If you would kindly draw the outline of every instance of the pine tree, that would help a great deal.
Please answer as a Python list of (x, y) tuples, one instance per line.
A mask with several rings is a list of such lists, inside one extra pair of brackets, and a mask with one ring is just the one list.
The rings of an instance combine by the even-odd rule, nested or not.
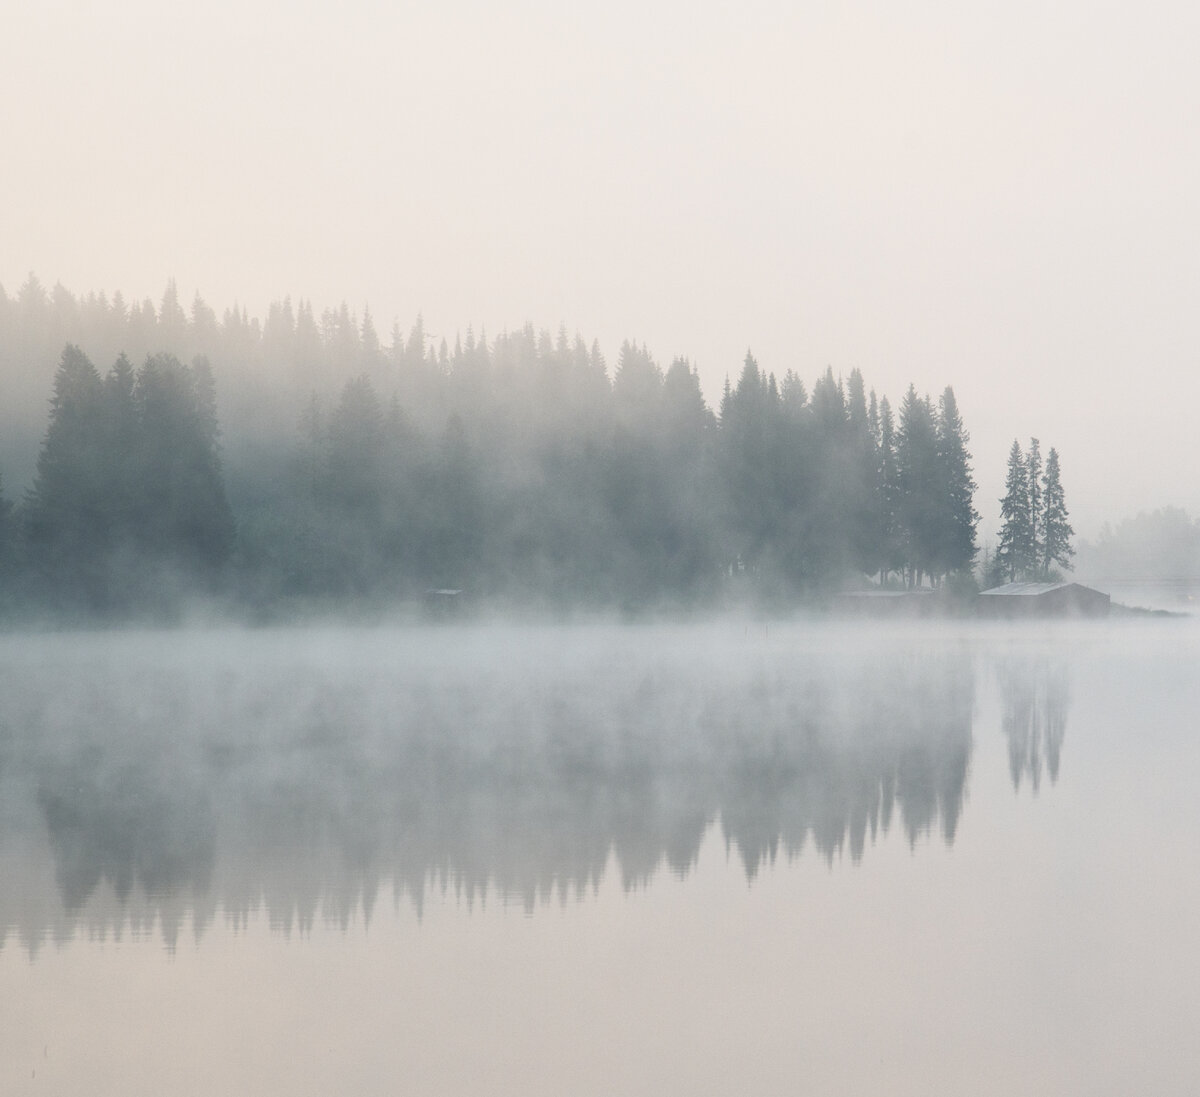
[(896, 456), (896, 444), (894, 418), (889, 401), (885, 395), (880, 402), (880, 449), (879, 482), (882, 541), (881, 583), (886, 583), (889, 572), (903, 569), (904, 557), (899, 526), (899, 501), (900, 497), (899, 474)]
[(104, 379), (103, 432), (101, 455), (102, 497), (111, 522), (114, 538), (120, 542), (136, 538), (136, 505), (135, 466), (138, 459), (135, 440), (138, 436), (138, 420), (135, 402), (135, 373), (127, 357), (121, 354)]
[(1031, 569), (1040, 574), (1042, 570), (1041, 565), (1044, 555), (1042, 480), (1043, 468), (1039, 440), (1031, 437), (1029, 448), (1026, 455), (1030, 522), (1030, 547)]
[(218, 350), (219, 328), (214, 310), (206, 304), (197, 290), (193, 300), (189, 330), (191, 344), (203, 353), (214, 353)]
[(187, 317), (179, 301), (176, 283), (172, 277), (167, 283), (160, 306), (158, 318), (158, 345), (167, 347), (177, 354), (183, 351), (183, 344), (187, 331)]
[(729, 418), (729, 414), (733, 401), (731, 382), (728, 374), (725, 375), (723, 390), (718, 416), (718, 421), (723, 425), (727, 423)]
[(376, 367), (381, 354), (381, 349), (379, 340), (369, 308), (365, 306), (361, 324), (360, 339), (364, 368), (371, 369)]
[(644, 347), (625, 339), (622, 345), (613, 382), (613, 396), (619, 419), (624, 426), (633, 429), (645, 427), (654, 420), (660, 404), (664, 379), (663, 372)]
[(794, 371), (789, 369), (785, 374), (780, 386), (780, 393), (781, 405), (786, 419), (796, 424), (803, 418), (808, 406), (808, 395), (804, 383)]
[(1059, 457), (1055, 448), (1050, 449), (1042, 481), (1042, 547), (1041, 566), (1043, 574), (1048, 576), (1052, 567), (1056, 565), (1067, 568), (1075, 553), (1069, 541), (1074, 532), (1067, 520), (1068, 516), (1061, 481)]
[(844, 387), (840, 380), (835, 379), (831, 367), (827, 367), (826, 372), (814, 384), (811, 403), (816, 427), (820, 434), (822, 447), (830, 447), (838, 439), (849, 420), (849, 413), (846, 402)]
[(848, 434), (842, 464), (845, 470), (843, 517), (855, 564), (863, 572), (872, 573), (879, 569), (880, 537), (877, 480), (879, 457), (877, 444), (872, 425), (872, 411), (877, 415), (873, 392), (868, 406), (862, 374), (857, 368), (850, 372), (847, 385)]
[(211, 576), (228, 558), (233, 549), (234, 525), (224, 486), (219, 450), (214, 388), (211, 372), (205, 359), (186, 367), (171, 355), (161, 354), (149, 357), (138, 372), (133, 393), (138, 420), (134, 490), (137, 498), (136, 529), (140, 550), (148, 560), (163, 561), (193, 574)]
[(1011, 582), (1025, 574), (1034, 566), (1031, 517), (1029, 507), (1028, 466), (1023, 456), (1018, 442), (1014, 439), (1008, 460), (1005, 495), (1001, 501), (1001, 523), (995, 560), (998, 571)]
[(976, 485), (971, 473), (970, 456), (967, 446), (970, 437), (963, 424), (952, 388), (948, 386), (940, 398), (937, 425), (938, 458), (940, 466), (939, 505), (941, 510), (939, 562), (947, 572), (969, 568), (977, 552), (975, 533), (980, 517), (973, 504)]
[(914, 386), (910, 385), (900, 407), (896, 446), (899, 488), (898, 525), (905, 554), (909, 585), (919, 586), (924, 575), (936, 575), (940, 536), (937, 499), (940, 476), (934, 415), (929, 397), (918, 397)]
[(63, 351), (55, 377), (49, 424), (37, 462), (37, 473), (26, 506), (26, 530), (35, 566), (52, 595), (67, 601), (81, 600), (96, 607), (104, 604), (107, 597), (104, 563), (109, 547), (109, 531), (104, 508), (106, 462), (103, 455), (103, 382), (93, 364), (76, 346), (68, 345)]

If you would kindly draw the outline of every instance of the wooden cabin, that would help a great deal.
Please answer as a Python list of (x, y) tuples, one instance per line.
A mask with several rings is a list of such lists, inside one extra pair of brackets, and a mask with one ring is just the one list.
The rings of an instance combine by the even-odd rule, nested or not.
[(1110, 611), (1110, 595), (1075, 582), (1013, 582), (981, 592), (978, 601), (980, 616), (1003, 618), (1014, 617), (1105, 617)]

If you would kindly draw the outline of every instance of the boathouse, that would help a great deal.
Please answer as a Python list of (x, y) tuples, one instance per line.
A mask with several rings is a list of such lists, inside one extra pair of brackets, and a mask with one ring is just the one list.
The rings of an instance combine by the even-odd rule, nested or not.
[(978, 601), (979, 615), (990, 617), (1102, 617), (1108, 615), (1110, 608), (1110, 595), (1075, 582), (1012, 582), (981, 592)]

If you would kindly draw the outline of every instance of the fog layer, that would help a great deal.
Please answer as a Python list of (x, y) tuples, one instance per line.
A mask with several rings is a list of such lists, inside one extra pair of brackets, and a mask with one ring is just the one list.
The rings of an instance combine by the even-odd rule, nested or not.
[[(0, 707), (3, 876), (0, 936), (13, 931), (30, 951), (85, 924), (108, 934), (157, 927), (172, 942), (189, 915), (199, 933), (216, 916), (238, 922), (263, 910), (278, 929), (308, 928), (319, 915), (344, 919), (361, 908), (369, 918), (380, 893), (421, 907), (427, 889), (451, 887), (467, 901), (537, 902), (589, 893), (613, 863), (626, 889), (647, 884), (660, 870), (687, 875), (710, 828), (717, 825), (750, 879), (775, 859), (808, 855), (855, 865), (874, 842), (895, 828), (908, 843), (953, 842), (968, 789), (976, 667), (968, 649), (928, 637), (905, 649), (827, 630), (815, 644), (792, 629), (773, 643), (764, 629), (723, 628), (387, 630), (352, 633), (196, 633), (164, 643), (156, 634), (58, 636), (6, 644)], [(1039, 693), (1037, 664), (1013, 663), (1004, 670), (1014, 782), (1039, 780), (1047, 752), (1050, 779), (1056, 778), (1067, 702)]]

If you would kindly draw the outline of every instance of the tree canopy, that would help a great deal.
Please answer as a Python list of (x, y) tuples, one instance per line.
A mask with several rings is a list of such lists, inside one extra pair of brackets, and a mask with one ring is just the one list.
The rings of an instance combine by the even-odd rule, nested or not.
[(25, 547), (40, 595), (52, 601), (100, 611), (124, 607), (160, 589), (168, 571), (188, 581), (210, 584), (233, 551), (234, 519), (226, 497), (217, 445), (218, 428), (211, 370), (202, 358), (187, 367), (169, 355), (150, 356), (135, 374), (123, 355), (103, 378), (77, 346), (66, 347), (55, 376), (49, 423), (37, 462), (37, 475), (24, 507)]
[[(458, 588), (502, 603), (637, 608), (813, 598), (867, 582), (940, 585), (950, 576), (972, 574), (978, 526), (968, 433), (951, 387), (934, 400), (910, 386), (897, 407), (874, 391), (857, 368), (842, 376), (827, 368), (808, 386), (794, 368), (772, 373), (749, 351), (715, 410), (707, 406), (694, 365), (680, 357), (664, 369), (645, 346), (626, 340), (611, 372), (597, 344), (527, 326), (497, 335), (431, 336), (419, 316), (406, 337), (397, 324), (384, 344), (367, 309), (358, 317), (345, 305), (318, 315), (307, 301), (273, 303), (263, 324), (236, 306), (220, 317), (198, 297), (186, 311), (172, 283), (159, 304), (46, 291), (32, 279), (15, 299), (0, 300), (0, 355), (41, 355), (54, 334), (72, 333), (53, 376), (51, 408), (32, 484), (9, 539), (34, 597), (105, 611), (136, 604), (154, 583), (199, 584), (267, 613), (287, 604), (353, 599), (372, 604)], [(92, 363), (103, 352), (113, 364), (103, 376)]]

